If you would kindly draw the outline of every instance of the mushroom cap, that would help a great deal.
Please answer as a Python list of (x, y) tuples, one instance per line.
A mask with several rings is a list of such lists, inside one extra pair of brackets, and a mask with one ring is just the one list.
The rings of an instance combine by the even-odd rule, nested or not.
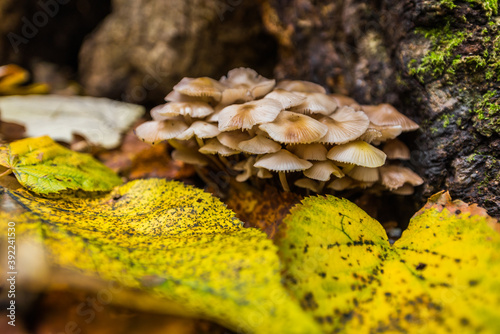
[(176, 119), (177, 120), (182, 120), (182, 117), (176, 116), (168, 116), (162, 115), (158, 112), (165, 106), (163, 104), (154, 107), (151, 109), (150, 114), (153, 120), (156, 121), (160, 121)]
[(296, 93), (305, 97), (305, 100), (300, 104), (290, 108), (291, 111), (308, 114), (316, 114), (329, 115), (333, 113), (337, 108), (337, 104), (336, 100), (323, 93)]
[(259, 159), (254, 165), (254, 167), (259, 168), (264, 168), (268, 170), (280, 172), (287, 172), (298, 171), (306, 169), (311, 167), (312, 163), (306, 160), (301, 159), (290, 152), (286, 150), (282, 149), (275, 153), (266, 154)]
[(368, 105), (362, 106), (363, 110), (367, 115), (371, 122), (378, 126), (395, 126), (400, 125), (403, 132), (415, 130), (419, 128), (418, 124), (413, 121), (395, 109), (392, 105), (384, 103), (374, 106)]
[(218, 139), (216, 138), (212, 138), (207, 141), (207, 143), (200, 148), (199, 151), (200, 152), (204, 154), (218, 154), (222, 156), (227, 156), (234, 155), (240, 153), (240, 151), (234, 150), (220, 143)]
[(282, 109), (281, 103), (273, 99), (262, 98), (262, 99), (241, 104), (230, 105), (221, 110), (218, 116), (219, 130), (224, 131), (229, 131), (239, 129), (250, 129), (255, 125), (274, 121)]
[(176, 139), (183, 140), (187, 140), (195, 136), (202, 139), (205, 138), (212, 138), (217, 136), (220, 132), (217, 126), (203, 121), (196, 121), (190, 125), (189, 128), (176, 137)]
[(178, 93), (194, 97), (211, 97), (216, 101), (220, 101), (223, 92), (226, 87), (224, 85), (217, 81), (208, 77), (191, 78), (185, 77), (176, 85), (172, 88)]
[(404, 184), (404, 185), (398, 188), (391, 190), (391, 192), (400, 195), (412, 195), (414, 192), (414, 187), (411, 185), (407, 183)]
[(254, 154), (265, 154), (278, 152), (281, 148), (281, 145), (278, 143), (261, 135), (257, 135), (251, 139), (242, 141), (238, 144), (238, 149), (244, 152)]
[(389, 160), (390, 159), (394, 159), (409, 160), (410, 158), (410, 151), (408, 147), (401, 141), (397, 139), (391, 139), (386, 142), (383, 148), (383, 150), (386, 154)]
[(377, 145), (388, 140), (393, 139), (400, 135), (402, 131), (402, 127), (400, 125), (390, 126), (378, 126), (372, 123), (370, 123), (370, 128), (371, 128), (380, 132), (381, 136), (373, 139), (373, 143)]
[(343, 107), (330, 116), (321, 118), (319, 121), (328, 127), (328, 131), (324, 137), (320, 139), (320, 142), (334, 144), (343, 144), (356, 139), (362, 135), (368, 129), (369, 123), (368, 117), (362, 111), (356, 111), (350, 107)]
[(378, 168), (373, 168), (360, 166), (356, 166), (346, 174), (350, 175), (349, 176), (355, 180), (365, 182), (375, 182), (379, 180), (379, 173)]
[(326, 187), (337, 191), (342, 191), (348, 189), (355, 188), (356, 186), (356, 181), (354, 180), (349, 177), (345, 176), (345, 177), (333, 180), (333, 181), (329, 183)]
[(307, 189), (312, 191), (318, 193), (320, 192), (322, 188), (319, 182), (317, 182), (308, 178), (303, 178), (296, 180), (294, 183), (294, 185), (298, 187)]
[(396, 165), (389, 165), (381, 167), (379, 170), (380, 172), (381, 183), (386, 187), (392, 190), (402, 187), (406, 182), (413, 186), (417, 186), (423, 184), (423, 179), (409, 168), (404, 167)]
[(276, 87), (279, 88), (290, 91), (301, 92), (309, 92), (313, 93), (314, 92), (326, 94), (326, 92), (325, 88), (318, 84), (311, 82), (307, 81), (295, 80), (283, 80), (279, 82), (278, 83)]
[(381, 138), (382, 138), (382, 133), (378, 130), (374, 129), (376, 128), (369, 127), (358, 139), (358, 140), (362, 140), (368, 143), (377, 142), (379, 143)]
[(317, 141), (325, 135), (328, 130), (327, 126), (306, 115), (286, 111), (282, 111), (272, 123), (261, 124), (258, 128), (268, 133), (267, 134), (276, 141), (290, 144), (297, 143), (309, 143)]
[(143, 123), (136, 128), (134, 132), (138, 138), (145, 142), (151, 143), (153, 145), (162, 141), (174, 138), (187, 129), (188, 127), (183, 121), (177, 120), (166, 120), (164, 121), (150, 121)]
[(250, 178), (256, 172), (256, 168), (254, 167), (253, 166), (255, 162), (255, 157), (253, 156), (245, 160), (241, 161), (234, 165), (234, 170), (239, 171), (243, 171), (243, 173), (237, 175), (236, 177), (236, 181), (239, 182), (244, 182)]
[(333, 94), (329, 94), (329, 96), (336, 100), (338, 107), (348, 106), (351, 107), (356, 110), (362, 110), (362, 107), (353, 99), (347, 96), (340, 94), (335, 93)]
[(219, 116), (220, 112), (228, 105), (219, 104), (214, 107), (214, 112), (207, 117), (206, 116), (205, 121), (210, 122), (218, 123), (219, 119)]
[(370, 167), (381, 167), (385, 162), (386, 156), (384, 152), (365, 142), (359, 140), (336, 146), (335, 146), (328, 152), (327, 156), (329, 159), (346, 163), (351, 163), (359, 166)]
[(196, 151), (187, 149), (177, 149), (173, 151), (172, 151), (171, 155), (174, 160), (176, 161), (180, 161), (188, 164), (195, 165), (204, 166), (208, 164), (208, 162), (205, 156)]
[(276, 88), (271, 92), (264, 97), (274, 99), (278, 101), (282, 104), (282, 108), (285, 109), (296, 106), (300, 104), (306, 100), (306, 97), (280, 88)]
[(250, 139), (251, 135), (249, 133), (240, 131), (238, 130), (234, 130), (236, 131), (223, 132), (218, 135), (217, 138), (222, 144), (234, 150), (241, 151), (239, 147), (239, 143), (246, 140)]
[(310, 144), (304, 144), (288, 145), (286, 149), (293, 153), (299, 157), (303, 159), (309, 160), (322, 161), (327, 160), (326, 153), (327, 155), (327, 150), (325, 146), (319, 143), (312, 143)]
[(206, 102), (210, 100), (211, 100), (211, 98), (201, 97), (195, 97), (187, 95), (182, 94), (174, 90), (173, 89), (170, 93), (165, 96), (164, 100), (168, 102), (198, 102), (198, 101), (202, 102)]
[(274, 79), (268, 79), (259, 75), (254, 69), (240, 67), (242, 68), (236, 68), (228, 72), (227, 76), (223, 76), (220, 80), (227, 88), (222, 93), (221, 103), (230, 104), (240, 100), (243, 101), (249, 101), (263, 96), (272, 90), (276, 83)]
[(266, 179), (271, 178), (273, 177), (272, 173), (267, 170), (268, 169), (262, 168), (256, 168), (258, 169), (257, 173), (257, 177), (262, 179)]
[(195, 102), (169, 102), (165, 104), (160, 108), (156, 107), (159, 115), (164, 116), (190, 115), (191, 117), (198, 118), (202, 118), (211, 114), (215, 111), (208, 103), (204, 102), (197, 101)]
[(321, 161), (317, 162), (313, 162), (313, 166), (303, 172), (305, 176), (315, 180), (324, 181), (328, 181), (332, 174), (338, 178), (344, 177), (344, 173), (335, 165), (330, 161)]

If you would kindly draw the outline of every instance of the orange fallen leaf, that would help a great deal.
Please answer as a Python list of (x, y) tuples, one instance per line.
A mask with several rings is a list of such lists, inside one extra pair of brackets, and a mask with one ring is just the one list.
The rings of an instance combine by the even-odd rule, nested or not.
[(460, 200), (452, 200), (450, 195), (448, 191), (443, 190), (433, 195), (429, 198), (427, 202), (413, 217), (417, 217), (423, 213), (427, 210), (432, 208), (437, 209), (440, 213), (446, 208), (449, 212), (458, 216), (463, 215), (473, 216), (474, 215), (485, 217), (489, 225), (496, 230), (500, 232), (500, 225), (497, 220), (489, 216), (486, 209), (480, 207), (476, 204), (468, 204)]

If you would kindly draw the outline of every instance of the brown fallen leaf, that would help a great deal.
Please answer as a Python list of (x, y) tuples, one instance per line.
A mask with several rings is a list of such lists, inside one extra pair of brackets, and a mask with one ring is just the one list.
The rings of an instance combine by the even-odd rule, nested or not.
[[(25, 127), (17, 123), (5, 122), (0, 119), (0, 140), (4, 141), (9, 142), (25, 138)], [(1, 118), (1, 114), (0, 112), (0, 116)]]
[(225, 202), (228, 207), (235, 212), (237, 217), (245, 223), (244, 227), (255, 227), (260, 229), (267, 233), (268, 237), (272, 239), (274, 238), (283, 219), (294, 205), (300, 202), (303, 196), (289, 192), (283, 192), (272, 186), (266, 186), (263, 191), (241, 184), (239, 185), (245, 186), (243, 189), (236, 189), (232, 187), (230, 193)]
[(160, 143), (160, 144), (153, 146), (148, 145), (148, 148), (140, 152), (132, 159), (131, 168), (128, 178), (131, 180), (143, 178), (154, 178), (152, 177), (180, 180), (189, 178), (195, 174), (195, 170), (193, 166), (184, 163), (179, 161), (174, 161), (167, 152), (167, 143)]
[[(138, 139), (133, 132), (133, 130), (129, 130), (123, 137), (121, 145), (117, 149), (102, 151), (97, 154), (97, 158), (114, 171), (122, 175), (127, 175), (132, 167), (132, 162), (135, 156), (142, 151), (148, 149), (152, 146)], [(131, 129), (133, 129), (138, 124), (134, 124)]]

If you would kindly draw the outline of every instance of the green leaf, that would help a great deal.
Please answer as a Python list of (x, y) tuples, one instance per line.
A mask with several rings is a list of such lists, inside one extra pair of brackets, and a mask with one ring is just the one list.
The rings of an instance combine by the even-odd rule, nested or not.
[[(36, 197), (25, 191), (6, 191), (9, 196), (4, 202), (0, 213), (17, 206), (10, 203), (12, 199), (28, 210), (22, 215), (17, 211), (11, 216), (1, 213), (0, 236), (6, 236), (7, 221), (17, 221), (16, 234), (20, 243), (25, 236), (41, 245), (50, 275), (47, 284), (68, 283), (69, 277), (78, 274), (80, 284), (89, 284), (91, 277), (106, 282), (119, 282), (122, 290), (111, 289), (113, 302), (147, 310), (211, 319), (231, 329), (246, 333), (320, 333), (319, 327), (288, 294), (281, 283), (280, 266), (277, 249), (261, 230), (242, 227), (242, 222), (216, 198), (198, 189), (175, 182), (156, 179), (134, 181), (115, 189), (112, 193), (96, 199), (66, 198), (55, 200)], [(41, 280), (39, 268), (31, 273), (29, 265), (18, 269), (19, 273)]]
[(325, 333), (337, 332), (350, 333), (405, 332), (422, 333), (500, 333), (500, 235), (492, 228), (490, 219), (481, 215), (471, 215), (472, 210), (449, 211), (446, 206), (430, 205), (413, 218), (401, 239), (391, 246), (381, 225), (356, 206), (344, 199), (328, 196), (306, 198), (301, 205), (296, 206), (284, 222), (287, 228), (279, 242), (280, 252), (286, 266), (286, 285), (307, 311), (311, 313), (322, 326)]
[(111, 170), (96, 160), (90, 155), (72, 151), (54, 142), (50, 137), (43, 137), (23, 139), (0, 147), (0, 165), (13, 171), (18, 181), (26, 188), (38, 194), (46, 194), (55, 193), (66, 190), (101, 191), (109, 191), (114, 187), (122, 183), (121, 179)]

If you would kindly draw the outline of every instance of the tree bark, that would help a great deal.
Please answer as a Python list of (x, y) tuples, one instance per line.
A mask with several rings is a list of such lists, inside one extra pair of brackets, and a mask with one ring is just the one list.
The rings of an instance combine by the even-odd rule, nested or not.
[(243, 66), (253, 67), (264, 75), (272, 75), (272, 68), (276, 60), (276, 45), (271, 36), (266, 33), (261, 22), (257, 3), (239, 0), (222, 1), (180, 0), (165, 1), (161, 0), (114, 0), (113, 5), (113, 12), (96, 32), (84, 43), (80, 55), (80, 71), (82, 82), (89, 94), (96, 95), (110, 96), (138, 103), (153, 103), (158, 104), (174, 85), (184, 77), (210, 76), (218, 79), (232, 68)]
[(425, 178), (426, 183), (414, 197), (420, 201), (439, 190), (448, 189), (454, 197), (484, 206), (494, 217), (500, 217), (500, 102), (500, 29), (497, 1), (409, 0), (363, 1), (359, 0), (329, 1), (294, 0), (284, 5), (282, 1), (269, 0), (262, 3), (263, 22), (279, 43), (279, 59), (275, 69), (275, 76), (280, 79), (287, 78), (305, 79), (319, 82), (331, 91), (346, 94), (365, 104), (390, 103), (420, 124), (422, 128), (415, 134), (408, 134), (402, 137), (412, 150), (411, 167)]

